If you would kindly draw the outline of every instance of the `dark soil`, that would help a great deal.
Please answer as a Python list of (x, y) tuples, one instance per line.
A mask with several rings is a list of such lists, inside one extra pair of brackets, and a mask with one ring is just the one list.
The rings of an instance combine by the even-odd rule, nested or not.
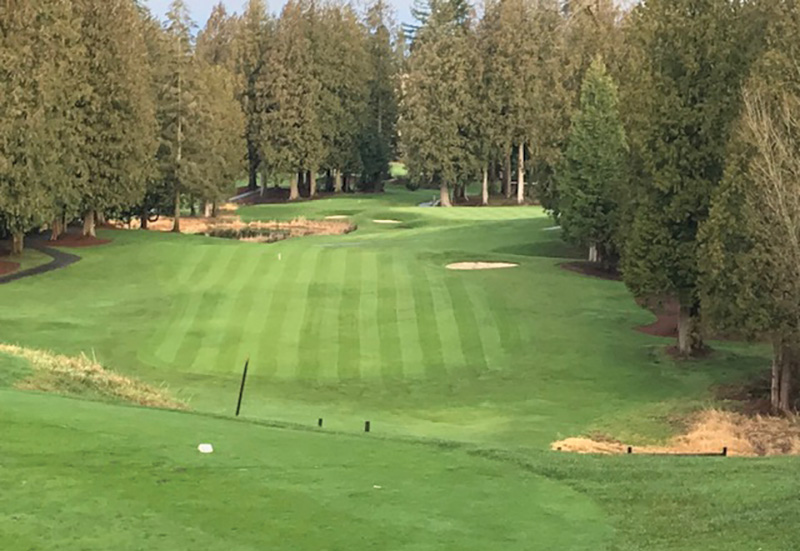
[(561, 268), (581, 274), (606, 280), (619, 281), (621, 280), (621, 274), (615, 269), (607, 270), (601, 265), (586, 261), (575, 261), (560, 264)]
[(52, 241), (48, 242), (49, 245), (58, 247), (79, 248), (97, 246), (107, 244), (111, 242), (111, 240), (98, 238), (97, 237), (83, 236), (78, 233), (68, 233), (59, 237), (58, 241)]
[[(501, 194), (496, 195), (490, 195), (489, 200), (489, 206), (521, 206), (517, 203), (516, 196), (508, 198)], [(457, 198), (452, 201), (455, 206), (464, 206), (481, 207), (481, 195), (471, 195), (467, 200)], [(531, 200), (526, 198), (522, 205), (523, 206), (540, 205), (540, 202), (536, 200)]]
[(721, 385), (714, 388), (715, 395), (718, 399), (733, 402), (736, 410), (747, 415), (767, 415), (771, 414), (770, 396), (771, 386), (771, 372), (765, 369), (763, 373), (756, 377), (743, 383)]
[(20, 268), (20, 264), (15, 262), (10, 261), (0, 260), (0, 275), (5, 275), (10, 274), (16, 272)]
[(677, 338), (678, 334), (678, 320), (679, 306), (677, 301), (673, 298), (660, 298), (662, 299), (636, 300), (640, 306), (649, 310), (658, 318), (653, 323), (635, 328), (637, 331), (654, 336), (670, 338)]

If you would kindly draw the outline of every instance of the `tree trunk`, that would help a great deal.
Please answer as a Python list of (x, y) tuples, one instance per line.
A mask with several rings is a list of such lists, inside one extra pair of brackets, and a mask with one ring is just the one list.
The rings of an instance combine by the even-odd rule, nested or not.
[(208, 218), (212, 217), (213, 213), (213, 206), (212, 202), (206, 201), (204, 204), (204, 218)]
[(774, 413), (788, 414), (794, 411), (796, 402), (796, 385), (794, 381), (800, 362), (800, 352), (798, 345), (790, 338), (781, 337), (773, 340), (773, 358), (771, 388), (771, 406)]
[(263, 195), (268, 185), (268, 171), (266, 167), (267, 166), (262, 166), (261, 171), (261, 194)]
[(211, 212), (211, 216), (215, 219), (218, 215), (218, 205), (216, 201), (213, 201), (212, 203)]
[(195, 216), (196, 218), (196, 203), (194, 197), (190, 197), (190, 217), (194, 218)]
[(180, 197), (180, 192), (176, 190), (174, 198), (174, 220), (173, 225), (172, 232), (179, 233), (181, 232), (180, 225), (181, 214), (180, 209), (181, 204)]
[(92, 209), (88, 209), (84, 215), (84, 222), (82, 234), (85, 237), (96, 237), (95, 220), (95, 211)]
[(258, 170), (260, 162), (258, 154), (258, 150), (256, 144), (248, 137), (247, 144), (248, 170), (248, 191), (255, 191), (258, 187)]
[(309, 197), (315, 197), (317, 192), (316, 185), (316, 170), (311, 170), (308, 172), (309, 192)]
[(62, 233), (61, 221), (60, 216), (56, 216), (52, 222), (50, 241), (57, 241)]
[(301, 173), (296, 173), (292, 179), (290, 186), (290, 195), (289, 200), (292, 201), (296, 200), (300, 198), (299, 189), (300, 182), (301, 178)]
[(518, 147), (518, 156), (517, 179), (518, 180), (517, 187), (517, 204), (524, 204), (525, 180), (525, 169), (524, 146), (522, 142)]
[(344, 172), (342, 173), (343, 183), (343, 191), (345, 192), (349, 192), (350, 190), (350, 177), (348, 173)]
[(440, 185), (440, 206), (445, 207), (453, 207), (451, 202), (449, 189), (446, 183), (442, 182)]
[(511, 155), (508, 151), (504, 156), (503, 184), (503, 195), (507, 198), (511, 198)]
[(140, 229), (145, 230), (149, 229), (148, 228), (149, 219), (148, 213), (146, 209), (142, 209), (141, 213), (140, 214)]
[(678, 345), (679, 353), (683, 356), (690, 356), (698, 352), (702, 349), (704, 344), (699, 325), (699, 306), (691, 303), (687, 305), (685, 302), (681, 301), (679, 305), (678, 322)]
[(596, 263), (600, 261), (600, 257), (597, 246), (594, 243), (590, 245), (588, 259), (591, 262)]
[(105, 215), (105, 213), (101, 211), (96, 211), (95, 215), (96, 225), (101, 225), (99, 226), (105, 225), (107, 221)]
[(489, 174), (488, 167), (485, 165), (483, 169), (481, 205), (486, 206), (488, 205), (489, 197)]
[(334, 190), (333, 173), (332, 169), (326, 169), (325, 178), (325, 189), (327, 192), (331, 192)]
[(335, 169), (334, 174), (334, 193), (341, 193), (343, 189), (342, 173), (339, 169)]
[(15, 232), (12, 234), (11, 247), (11, 256), (18, 256), (22, 254), (24, 250), (24, 233), (20, 232)]

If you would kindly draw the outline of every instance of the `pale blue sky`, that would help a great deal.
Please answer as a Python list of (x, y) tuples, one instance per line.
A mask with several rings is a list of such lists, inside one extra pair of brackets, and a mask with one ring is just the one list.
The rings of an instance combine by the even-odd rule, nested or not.
[[(201, 28), (207, 20), (212, 8), (220, 0), (186, 0), (192, 14), (194, 20)], [(390, 0), (389, 3), (393, 5), (397, 13), (396, 16), (398, 22), (411, 22), (410, 9), (412, 0)], [(166, 12), (171, 0), (145, 0), (152, 12), (161, 18)], [(223, 2), (230, 12), (241, 12), (246, 0), (223, 0)], [(267, 0), (268, 8), (274, 12), (278, 12), (284, 4), (284, 0)]]

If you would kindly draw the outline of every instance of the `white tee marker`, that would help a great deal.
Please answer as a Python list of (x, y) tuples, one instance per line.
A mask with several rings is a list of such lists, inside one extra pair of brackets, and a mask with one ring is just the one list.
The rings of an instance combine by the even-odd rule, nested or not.
[(213, 453), (214, 450), (212, 445), (208, 443), (201, 443), (198, 447), (199, 451), (204, 454), (208, 454)]

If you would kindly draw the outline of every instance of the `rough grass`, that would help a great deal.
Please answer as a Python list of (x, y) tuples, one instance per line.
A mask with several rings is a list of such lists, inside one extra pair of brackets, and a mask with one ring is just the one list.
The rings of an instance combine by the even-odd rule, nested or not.
[[(707, 410), (693, 415), (691, 426), (688, 432), (674, 437), (664, 445), (635, 446), (636, 453), (664, 454), (696, 454), (719, 453), (726, 447), (730, 456), (747, 456), (800, 455), (800, 422), (796, 417), (788, 418), (760, 416), (748, 416), (738, 413), (716, 410)], [(625, 454), (629, 445), (612, 438), (592, 437), (572, 437), (551, 443), (551, 449), (559, 451), (598, 454)]]
[(137, 380), (108, 371), (96, 362), (83, 355), (72, 357), (12, 345), (0, 344), (0, 353), (26, 360), (30, 363), (32, 374), (13, 383), (15, 387), (24, 390), (48, 392), (62, 395), (114, 400), (131, 403), (143, 406), (170, 409), (186, 409), (186, 404), (171, 397), (166, 390), (157, 388)]

